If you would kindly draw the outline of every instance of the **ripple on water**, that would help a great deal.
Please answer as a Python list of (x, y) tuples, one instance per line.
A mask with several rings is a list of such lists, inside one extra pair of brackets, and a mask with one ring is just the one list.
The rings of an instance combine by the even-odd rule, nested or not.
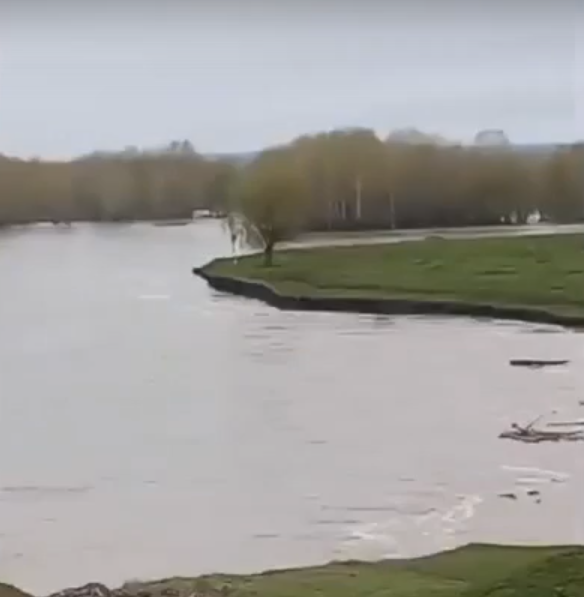
[(138, 299), (144, 301), (165, 301), (170, 300), (171, 296), (168, 294), (143, 294), (138, 296)]
[(70, 496), (85, 494), (93, 490), (93, 486), (46, 486), (26, 485), (0, 486), (0, 501), (12, 501), (19, 502), (24, 500), (29, 501), (44, 500), (48, 498), (61, 499)]

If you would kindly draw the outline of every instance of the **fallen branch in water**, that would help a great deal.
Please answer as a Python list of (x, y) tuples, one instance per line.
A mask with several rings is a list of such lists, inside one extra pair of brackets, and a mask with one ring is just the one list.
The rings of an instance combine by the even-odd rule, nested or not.
[(533, 426), (535, 422), (523, 427), (513, 422), (510, 430), (502, 432), (498, 438), (511, 439), (517, 441), (521, 441), (525, 443), (538, 443), (546, 441), (550, 442), (567, 441), (584, 441), (584, 431), (580, 430), (566, 431), (550, 431), (542, 429), (535, 429)]
[(509, 362), (511, 366), (519, 367), (536, 368), (540, 368), (548, 366), (562, 366), (568, 364), (570, 360), (550, 360), (528, 359), (513, 359)]

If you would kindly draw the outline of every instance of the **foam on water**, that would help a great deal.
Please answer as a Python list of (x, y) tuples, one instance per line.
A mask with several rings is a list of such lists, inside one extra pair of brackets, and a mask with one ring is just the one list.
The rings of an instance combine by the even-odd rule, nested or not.
[(521, 474), (522, 472), (528, 476), (519, 476), (517, 480), (518, 483), (524, 483), (533, 482), (537, 483), (554, 482), (565, 482), (572, 478), (570, 474), (563, 472), (543, 469), (536, 467), (530, 467), (507, 465), (502, 465), (501, 469), (508, 472), (517, 473)]
[(416, 556), (428, 551), (429, 537), (436, 550), (452, 547), (456, 544), (456, 535), (464, 533), (466, 525), (475, 515), (477, 506), (483, 502), (482, 497), (476, 494), (465, 494), (456, 496), (456, 503), (443, 509), (434, 509), (418, 515), (410, 516), (399, 515), (380, 521), (351, 525), (343, 541), (344, 553), (363, 558), (365, 553), (370, 553), (375, 557), (391, 558)]

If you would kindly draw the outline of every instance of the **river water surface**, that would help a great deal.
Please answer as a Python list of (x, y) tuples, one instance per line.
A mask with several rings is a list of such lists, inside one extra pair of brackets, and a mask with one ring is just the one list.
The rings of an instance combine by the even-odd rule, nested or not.
[[(40, 593), (96, 579), (114, 585), (128, 579), (219, 571), (234, 572), (321, 562), (333, 559), (394, 557), (422, 554), (473, 541), (584, 543), (584, 444), (526, 446), (496, 438), (512, 421), (525, 422), (556, 409), (560, 418), (584, 417), (584, 335), (555, 328), (464, 319), (398, 318), (332, 314), (280, 312), (256, 302), (219, 295), (190, 273), (191, 268), (229, 250), (225, 235), (215, 221), (182, 227), (132, 226), (81, 226), (66, 230), (36, 228), (0, 234), (0, 579)], [(523, 357), (572, 359), (569, 367), (537, 372), (509, 367), (508, 360)], [(530, 488), (541, 491), (541, 503), (525, 494)], [(517, 491), (518, 500), (501, 499), (500, 492)]]

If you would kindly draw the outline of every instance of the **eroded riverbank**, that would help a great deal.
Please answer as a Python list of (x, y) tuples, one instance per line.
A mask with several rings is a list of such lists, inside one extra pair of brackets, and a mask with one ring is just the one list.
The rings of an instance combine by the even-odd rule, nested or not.
[(584, 328), (584, 315), (574, 315), (558, 313), (543, 308), (499, 305), (495, 304), (428, 299), (420, 300), (404, 298), (333, 296), (315, 296), (290, 293), (282, 293), (266, 282), (229, 275), (217, 274), (213, 272), (213, 261), (205, 266), (194, 268), (193, 273), (206, 281), (213, 289), (250, 299), (259, 300), (270, 306), (283, 310), (355, 313), (360, 314), (395, 316), (429, 315), (436, 317), (460, 316), (487, 319), (517, 321), (580, 328)]
[(448, 240), (438, 238), (390, 244), (376, 243), (335, 246), (307, 247), (302, 250), (284, 250), (277, 252), (273, 266), (267, 268), (261, 255), (248, 255), (238, 259), (218, 258), (192, 271), (218, 290), (260, 300), (281, 309), (399, 315), (467, 316), (584, 327), (584, 270), (582, 266), (582, 245), (580, 235), (556, 235), (459, 238)]

